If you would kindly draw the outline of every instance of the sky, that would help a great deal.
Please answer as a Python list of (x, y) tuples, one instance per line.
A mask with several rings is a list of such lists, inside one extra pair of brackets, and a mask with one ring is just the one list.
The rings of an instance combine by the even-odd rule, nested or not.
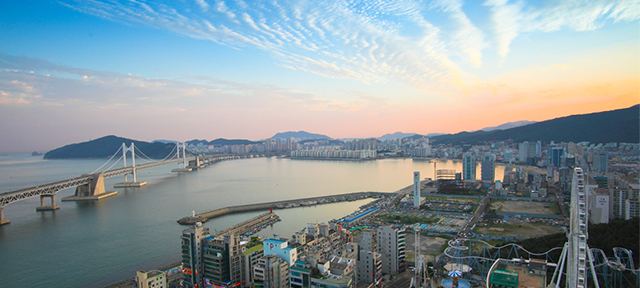
[(111, 135), (147, 141), (163, 139), (180, 141), (217, 138), (261, 140), (280, 132), (302, 130), (338, 138), (378, 137), (398, 131), (423, 134), (468, 132), (519, 120), (542, 121), (565, 116), (625, 108), (640, 103), (640, 1), (603, 1), (595, 0), (513, 1), (501, 0), (455, 1), (310, 1), (176, 0), (172, 1), (114, 0), (0, 1), (0, 153), (41, 151)]

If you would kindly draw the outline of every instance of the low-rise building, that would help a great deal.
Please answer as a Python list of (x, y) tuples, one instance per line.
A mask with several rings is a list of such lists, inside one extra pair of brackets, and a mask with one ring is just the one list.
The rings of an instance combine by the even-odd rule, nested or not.
[(264, 255), (253, 268), (253, 285), (257, 288), (289, 288), (289, 264), (283, 259), (273, 254)]
[(163, 288), (167, 287), (166, 276), (164, 272), (157, 270), (150, 271), (137, 271), (136, 276), (137, 287), (142, 288)]

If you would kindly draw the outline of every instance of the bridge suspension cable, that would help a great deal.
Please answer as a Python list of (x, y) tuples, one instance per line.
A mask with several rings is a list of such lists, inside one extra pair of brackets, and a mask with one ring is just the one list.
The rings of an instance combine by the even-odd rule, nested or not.
[(124, 156), (121, 156), (117, 161), (112, 164), (109, 168), (105, 169), (105, 171), (110, 170), (118, 163), (121, 161), (119, 160), (122, 160)]
[[(147, 157), (145, 158), (140, 157), (141, 159), (148, 160), (152, 162), (154, 161), (156, 160), (154, 160), (145, 154), (139, 149), (136, 151), (143, 155), (141, 156)], [(170, 158), (170, 155), (171, 157), (173, 153), (176, 148), (176, 146), (175, 145), (171, 151), (170, 151), (166, 157), (158, 161), (164, 161)]]
[[(139, 152), (135, 154), (142, 154), (140, 155), (134, 155), (143, 160), (147, 160), (151, 162), (155, 161), (142, 152), (140, 148), (138, 148), (136, 152)], [(142, 157), (143, 156), (145, 157)]]
[[(93, 174), (100, 170), (102, 168), (108, 163), (121, 151), (122, 147), (121, 145), (118, 150), (103, 164), (92, 172), (88, 174)], [(116, 163), (120, 161), (118, 159), (118, 161)], [(109, 168), (110, 169), (105, 169), (107, 170), (111, 169)], [(111, 167), (113, 167), (112, 165)]]

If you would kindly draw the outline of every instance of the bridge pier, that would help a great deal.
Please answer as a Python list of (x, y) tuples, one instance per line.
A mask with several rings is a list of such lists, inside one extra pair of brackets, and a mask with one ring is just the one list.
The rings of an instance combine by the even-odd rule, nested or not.
[(0, 225), (5, 225), (10, 223), (10, 220), (9, 219), (5, 219), (4, 217), (3, 210), (4, 207), (0, 207)]
[(75, 195), (66, 197), (61, 200), (63, 201), (91, 201), (100, 200), (117, 194), (117, 191), (106, 191), (104, 184), (104, 177), (102, 173), (96, 173), (98, 174), (93, 174), (90, 183), (81, 186), (77, 186)]
[[(55, 205), (55, 194), (52, 194), (48, 195), (40, 195), (41, 205), (40, 207), (36, 207), (36, 211), (50, 211), (60, 209), (60, 207), (59, 205)], [(45, 197), (49, 197), (51, 202), (51, 205), (49, 206), (45, 206), (45, 203), (44, 198), (47, 198)]]

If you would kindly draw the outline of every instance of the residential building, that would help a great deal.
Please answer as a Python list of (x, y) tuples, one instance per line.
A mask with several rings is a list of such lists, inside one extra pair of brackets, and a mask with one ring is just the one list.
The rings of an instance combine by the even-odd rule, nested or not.
[(254, 281), (253, 282), (254, 287), (259, 288), (289, 288), (289, 264), (283, 259), (273, 254), (264, 255), (253, 268)]
[(589, 202), (589, 218), (590, 222), (596, 224), (605, 223), (609, 223), (610, 210), (609, 212), (610, 204), (610, 194), (607, 188), (597, 188), (589, 192), (591, 193), (588, 198)]
[(137, 288), (163, 288), (167, 287), (166, 276), (164, 272), (157, 270), (150, 271), (137, 271), (136, 276)]
[(202, 286), (203, 280), (203, 272), (204, 268), (202, 259), (203, 241), (205, 238), (209, 237), (209, 232), (208, 228), (203, 227), (201, 222), (197, 222), (194, 226), (183, 231), (181, 238), (182, 258), (183, 272), (184, 270), (183, 286), (188, 287), (193, 287)]
[(636, 217), (640, 217), (640, 202), (637, 198), (635, 199), (627, 199), (625, 202), (625, 220), (628, 220)]
[(463, 162), (463, 180), (476, 180), (476, 164), (474, 155), (471, 153), (465, 153), (462, 158)]
[(610, 207), (611, 219), (625, 219), (627, 214), (626, 210), (627, 206), (626, 204), (626, 200), (631, 199), (638, 199), (640, 195), (640, 191), (629, 187), (625, 189), (620, 188), (610, 189)]
[(290, 273), (289, 277), (290, 287), (295, 288), (311, 288), (311, 270), (308, 264), (302, 261), (294, 261), (294, 265), (290, 266)]
[(379, 253), (360, 249), (358, 253), (357, 264), (357, 277), (358, 281), (370, 283), (382, 278), (382, 255)]
[(297, 249), (292, 247), (288, 247), (288, 242), (278, 239), (268, 239), (264, 241), (263, 240), (264, 255), (276, 255), (281, 258), (285, 260), (290, 266), (297, 260)]
[(484, 157), (482, 158), (481, 167), (481, 180), (484, 181), (492, 183), (495, 181), (495, 155), (494, 155), (490, 153), (485, 153)]
[(551, 163), (556, 167), (563, 167), (562, 159), (564, 156), (564, 149), (561, 147), (550, 147), (550, 154)]
[(249, 279), (244, 279), (242, 263), (243, 253), (239, 238), (232, 234), (226, 234), (221, 237), (210, 237), (206, 238), (203, 252), (204, 278), (205, 283), (209, 283), (222, 286), (240, 284)]
[(382, 260), (382, 272), (385, 274), (395, 274), (399, 271), (403, 271), (405, 267), (405, 230), (401, 228), (396, 228), (392, 226), (382, 226), (377, 229), (377, 252), (381, 254)]
[(595, 155), (594, 154), (593, 168), (595, 172), (603, 173), (607, 173), (608, 169), (608, 155), (605, 153), (599, 153)]
[(252, 246), (248, 245), (245, 250), (244, 248), (242, 260), (243, 276), (244, 281), (249, 284), (253, 283), (253, 279), (252, 275), (253, 267), (257, 266), (259, 259), (264, 255), (263, 246), (262, 244), (256, 244)]
[(413, 185), (414, 190), (413, 208), (415, 209), (419, 209), (420, 205), (420, 173), (419, 171), (415, 171), (413, 175), (414, 175), (414, 187)]

